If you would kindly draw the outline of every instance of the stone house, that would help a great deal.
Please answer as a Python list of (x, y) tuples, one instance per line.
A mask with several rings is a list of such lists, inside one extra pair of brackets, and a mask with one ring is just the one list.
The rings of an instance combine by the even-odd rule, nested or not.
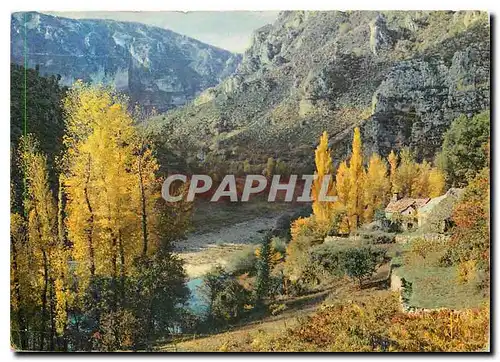
[(458, 200), (464, 189), (454, 188), (450, 188), (446, 193), (438, 197), (433, 198), (427, 203), (417, 210), (418, 222), (418, 227), (423, 228), (430, 232), (437, 232), (442, 233), (448, 231), (452, 225), (452, 213), (455, 204)]
[(431, 200), (428, 198), (409, 198), (405, 197), (400, 199), (397, 194), (394, 194), (392, 199), (385, 209), (385, 215), (387, 219), (396, 222), (396, 221), (401, 223), (401, 227), (405, 230), (411, 230), (415, 229), (418, 225), (418, 210)]

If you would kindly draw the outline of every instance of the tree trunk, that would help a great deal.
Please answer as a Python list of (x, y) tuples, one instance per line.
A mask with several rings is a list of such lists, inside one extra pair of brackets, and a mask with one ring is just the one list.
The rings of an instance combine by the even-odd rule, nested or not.
[(58, 220), (57, 218), (58, 226), (58, 235), (59, 241), (62, 245), (66, 245), (66, 236), (64, 227), (64, 223), (65, 213), (64, 215), (65, 204), (64, 183), (62, 179), (62, 175), (59, 176), (58, 200)]
[(143, 246), (143, 250), (142, 252), (143, 256), (147, 256), (148, 242), (148, 236), (147, 221), (146, 202), (146, 198), (142, 173), (142, 154), (139, 158), (138, 165), (139, 183), (141, 195), (141, 213), (142, 221), (141, 219), (142, 224)]
[(47, 300), (48, 282), (49, 284), (48, 275), (48, 262), (47, 255), (45, 249), (42, 249), (43, 258), (44, 278), (44, 285), (42, 294), (41, 299), (42, 297), (42, 318), (41, 316), (40, 341), (39, 350), (42, 351), (44, 350), (45, 336), (45, 325), (47, 310)]
[(56, 333), (55, 318), (56, 318), (55, 313), (55, 300), (54, 285), (54, 281), (51, 277), (49, 282), (50, 288), (50, 311), (51, 331), (49, 345), (50, 351), (55, 351), (55, 347), (54, 345)]
[(88, 190), (88, 185), (90, 181), (90, 154), (88, 157), (88, 162), (87, 177), (84, 189), (85, 200), (89, 214), (91, 214), (87, 220), (88, 226), (86, 230), (88, 245), (90, 264), (90, 271), (91, 277), (95, 277), (95, 262), (93, 240), (94, 218), (93, 210), (90, 201)]
[(121, 301), (122, 305), (124, 303), (125, 295), (125, 255), (122, 238), (121, 237), (121, 231), (119, 231), (119, 235), (118, 240), (119, 244), (120, 262), (120, 293)]
[(112, 265), (112, 280), (114, 296), (114, 309), (116, 312), (116, 301), (117, 281), (117, 275), (118, 277), (117, 270), (117, 241), (116, 237), (113, 236), (112, 241), (112, 261), (111, 259)]
[(12, 276), (14, 287), (13, 293), (18, 309), (16, 314), (19, 332), (19, 342), (18, 340), (20, 350), (24, 350), (27, 346), (26, 341), (26, 333), (25, 335), (26, 326), (24, 318), (24, 314), (21, 302), (20, 285), (19, 279), (18, 262), (17, 264), (18, 252), (16, 246), (15, 241), (11, 234), (12, 264), (13, 275)]

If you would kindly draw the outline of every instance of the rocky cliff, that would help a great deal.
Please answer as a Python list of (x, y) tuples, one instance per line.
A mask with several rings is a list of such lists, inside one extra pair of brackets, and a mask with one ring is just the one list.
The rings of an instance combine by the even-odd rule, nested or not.
[(363, 11), (301, 12), (282, 12), (274, 24), (258, 29), (236, 72), (217, 86), (206, 90), (190, 104), (158, 117), (153, 121), (162, 129), (161, 136), (170, 148), (182, 155), (194, 155), (202, 163), (209, 157), (224, 161), (248, 159), (253, 163), (264, 163), (268, 156), (278, 157), (290, 163), (310, 164), (318, 137), (324, 129), (329, 132), (335, 159), (339, 159), (348, 152), (353, 126), (361, 126), (366, 154), (377, 151), (385, 155), (393, 148), (409, 146), (415, 150), (419, 158), (432, 158), (442, 141), (442, 135), (454, 118), (461, 113), (471, 115), (489, 106), (490, 33), (488, 14), (480, 12), (374, 12)]
[(133, 102), (137, 102), (147, 108), (156, 107), (160, 112), (185, 103), (205, 89), (217, 84), (234, 71), (240, 60), (240, 56), (168, 30), (137, 23), (121, 22), (106, 20), (76, 20), (30, 12), (31, 13), (13, 13), (11, 20), (11, 62), (24, 65), (26, 52), (28, 67), (33, 68), (38, 67), (41, 74), (61, 74), (61, 85), (70, 85), (77, 79), (97, 83), (111, 84), (121, 91), (129, 94)]

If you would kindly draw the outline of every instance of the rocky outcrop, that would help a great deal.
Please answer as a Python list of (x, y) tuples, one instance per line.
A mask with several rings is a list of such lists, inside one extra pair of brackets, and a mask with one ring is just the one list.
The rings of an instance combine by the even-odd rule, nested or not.
[(388, 29), (385, 17), (380, 13), (376, 18), (370, 25), (370, 48), (373, 54), (375, 55), (382, 50), (387, 50), (391, 48), (394, 42), (392, 37), (393, 35), (390, 29)]
[[(253, 163), (265, 163), (269, 156), (279, 157), (298, 171), (305, 171), (312, 162), (313, 150), (321, 133), (328, 130), (334, 159), (342, 159), (349, 151), (353, 128), (360, 125), (367, 155), (375, 150), (385, 156), (390, 150), (408, 146), (416, 151), (418, 158), (432, 159), (442, 143), (442, 135), (454, 118), (463, 113), (471, 115), (489, 107), (489, 27), (487, 14), (474, 12), (282, 12), (274, 24), (259, 29), (235, 74), (218, 86), (211, 89), (192, 104), (167, 114), (161, 119), (166, 131), (161, 136), (168, 144), (188, 154), (194, 149), (203, 149), (209, 154), (217, 142), (218, 157), (222, 162), (248, 158)], [(224, 119), (225, 131), (216, 133), (214, 126)]]
[(110, 84), (131, 97), (132, 102), (137, 102), (146, 108), (155, 108), (162, 111), (184, 104), (202, 91), (219, 83), (234, 72), (240, 61), (240, 56), (168, 30), (136, 23), (107, 20), (77, 20), (51, 16), (32, 12), (30, 13), (13, 13), (11, 21), (11, 61), (18, 64), (24, 64), (26, 52), (28, 67), (38, 67), (41, 74), (60, 74), (62, 85), (70, 85), (78, 79), (94, 83)]

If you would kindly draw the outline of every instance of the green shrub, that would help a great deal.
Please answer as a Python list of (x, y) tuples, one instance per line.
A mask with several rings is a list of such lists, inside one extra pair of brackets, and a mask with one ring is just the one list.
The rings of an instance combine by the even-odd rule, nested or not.
[(251, 302), (251, 294), (240, 285), (237, 280), (233, 278), (229, 278), (225, 282), (221, 290), (216, 295), (211, 310), (211, 314), (217, 320), (227, 322), (232, 322), (237, 321), (245, 314), (245, 305), (250, 304)]
[(286, 240), (283, 238), (277, 237), (273, 237), (271, 241), (271, 246), (274, 251), (277, 252), (282, 253), (280, 254), (285, 255), (286, 253), (286, 245), (287, 247)]
[(371, 276), (378, 266), (384, 262), (386, 258), (386, 250), (362, 246), (356, 247), (347, 247), (331, 243), (311, 247), (309, 251), (302, 256), (303, 262), (302, 273), (300, 279), (304, 287), (330, 282), (334, 279), (345, 275), (358, 280), (360, 284), (365, 279)]
[(251, 297), (251, 293), (244, 288), (237, 280), (236, 278), (219, 266), (215, 268), (204, 276), (203, 284), (200, 289), (202, 295), (207, 301), (209, 306), (208, 313), (208, 320), (220, 324), (224, 324), (230, 322), (234, 322), (240, 319), (245, 314), (245, 305), (252, 303)]
[(365, 241), (370, 244), (384, 244), (395, 243), (395, 235), (391, 233), (375, 230), (377, 231), (360, 231), (358, 234), (363, 241)]
[(342, 253), (342, 266), (346, 275), (353, 279), (356, 279), (361, 287), (364, 280), (372, 276), (378, 266), (384, 262), (386, 258), (386, 251), (381, 249), (372, 249), (368, 247), (363, 247), (359, 248), (351, 248)]
[(322, 244), (312, 248), (309, 253), (310, 255), (310, 265), (309, 269), (332, 276), (340, 276), (343, 274), (342, 261), (344, 250), (335, 245), (329, 244)]
[(227, 270), (231, 273), (235, 275), (239, 275), (247, 273), (250, 275), (255, 275), (256, 269), (257, 258), (255, 254), (256, 245), (248, 245), (241, 250), (233, 254), (230, 259), (228, 263)]

